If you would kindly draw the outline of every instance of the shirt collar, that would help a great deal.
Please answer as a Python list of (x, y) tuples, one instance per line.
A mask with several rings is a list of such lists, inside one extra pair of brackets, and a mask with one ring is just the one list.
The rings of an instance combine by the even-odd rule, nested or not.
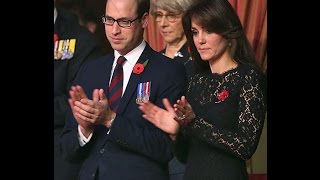
[[(146, 46), (146, 43), (143, 39), (142, 41), (139, 46), (138, 46), (125, 55), (124, 56), (130, 64), (136, 64), (136, 63), (141, 55)], [(121, 56), (119, 52), (115, 50), (114, 52), (115, 60), (116, 60)], [(114, 65), (116, 62), (117, 61), (114, 61)]]

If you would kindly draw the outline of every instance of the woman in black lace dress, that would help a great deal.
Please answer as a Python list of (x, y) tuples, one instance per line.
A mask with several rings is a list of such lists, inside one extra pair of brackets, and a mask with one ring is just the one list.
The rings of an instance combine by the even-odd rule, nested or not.
[(265, 77), (255, 64), (255, 55), (248, 41), (238, 16), (227, 0), (201, 0), (197, 4), (187, 11), (183, 19), (183, 25), (191, 50), (191, 54), (196, 63), (196, 74), (190, 78), (186, 95), (179, 100), (172, 107), (167, 98), (163, 100), (165, 109), (155, 106), (150, 102), (141, 104), (140, 108), (143, 112), (146, 119), (170, 135), (174, 144), (176, 155), (181, 162), (187, 163), (184, 179), (189, 180), (199, 179), (204, 180), (244, 180), (248, 179), (246, 167), (246, 161), (252, 157), (258, 145), (264, 122), (266, 110), (266, 98)]

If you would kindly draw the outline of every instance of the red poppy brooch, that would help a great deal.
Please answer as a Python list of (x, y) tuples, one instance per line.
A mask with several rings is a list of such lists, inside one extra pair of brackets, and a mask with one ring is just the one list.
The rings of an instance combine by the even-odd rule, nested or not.
[(215, 103), (219, 103), (226, 100), (228, 98), (229, 94), (229, 92), (225, 89), (223, 90), (219, 93), (217, 94), (217, 98), (219, 101)]
[(139, 63), (135, 64), (135, 66), (133, 68), (133, 73), (136, 74), (141, 74), (144, 70), (145, 66), (146, 66), (149, 60), (146, 60), (143, 64)]
[(58, 41), (59, 39), (58, 35), (56, 34), (54, 34), (54, 42)]

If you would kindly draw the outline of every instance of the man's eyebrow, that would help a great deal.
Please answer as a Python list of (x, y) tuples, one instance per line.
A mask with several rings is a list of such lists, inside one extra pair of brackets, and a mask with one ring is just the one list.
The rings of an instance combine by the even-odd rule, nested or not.
[(123, 17), (116, 19), (111, 16), (107, 15), (105, 15), (105, 17), (110, 18), (112, 18), (116, 20), (129, 20), (129, 18), (125, 17)]

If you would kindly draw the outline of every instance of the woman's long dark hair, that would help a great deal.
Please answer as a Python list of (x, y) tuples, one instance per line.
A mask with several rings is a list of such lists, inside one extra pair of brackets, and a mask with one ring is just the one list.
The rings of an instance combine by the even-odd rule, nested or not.
[(216, 33), (224, 37), (231, 44), (230, 51), (231, 56), (239, 63), (249, 63), (256, 64), (255, 54), (248, 40), (244, 31), (240, 20), (236, 12), (228, 1), (229, 0), (199, 0), (197, 3), (190, 7), (184, 15), (182, 20), (184, 31), (186, 35), (191, 51), (191, 57), (193, 58), (195, 66), (197, 72), (201, 72), (203, 71), (210, 70), (209, 63), (206, 61), (201, 60), (201, 58), (194, 44), (193, 37), (191, 29), (191, 19), (208, 31), (211, 32)]

